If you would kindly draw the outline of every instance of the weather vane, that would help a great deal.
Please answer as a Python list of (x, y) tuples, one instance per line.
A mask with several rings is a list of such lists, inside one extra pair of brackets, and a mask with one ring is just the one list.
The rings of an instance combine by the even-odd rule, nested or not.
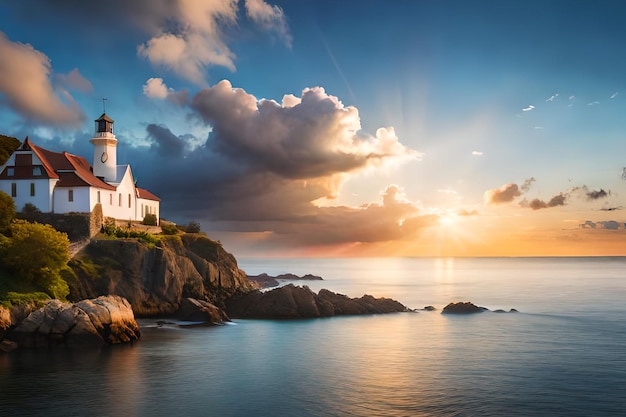
[(106, 102), (107, 98), (102, 98), (103, 106), (103, 113), (106, 113)]

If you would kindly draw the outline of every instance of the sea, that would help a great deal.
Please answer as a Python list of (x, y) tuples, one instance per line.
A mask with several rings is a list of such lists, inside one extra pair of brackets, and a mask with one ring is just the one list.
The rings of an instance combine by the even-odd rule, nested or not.
[[(239, 259), (240, 267), (250, 274), (315, 274), (325, 280), (300, 282), (315, 291), (324, 288), (354, 297), (366, 294), (397, 299), (417, 312), (300, 320), (236, 320), (220, 327), (158, 325), (155, 319), (139, 319), (143, 339), (134, 344), (87, 351), (18, 351), (0, 356), (0, 416), (220, 416), (299, 416), (626, 416), (626, 257), (590, 258), (440, 258), (290, 259)], [(441, 308), (454, 301), (469, 301), (492, 310), (517, 308), (518, 313), (487, 312), (471, 315), (444, 315)], [(434, 306), (437, 311), (422, 311), (424, 306)]]

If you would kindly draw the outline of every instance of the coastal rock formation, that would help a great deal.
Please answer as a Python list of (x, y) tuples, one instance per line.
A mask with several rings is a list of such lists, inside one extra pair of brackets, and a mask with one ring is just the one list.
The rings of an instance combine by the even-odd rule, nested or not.
[(310, 274), (306, 274), (302, 276), (297, 275), (289, 273), (276, 276), (272, 276), (265, 273), (257, 275), (248, 275), (247, 277), (251, 282), (255, 284), (257, 288), (267, 288), (276, 287), (280, 285), (280, 281), (295, 281), (304, 280), (308, 281), (313, 280), (323, 280), (322, 277)]
[(375, 314), (408, 311), (407, 307), (396, 301), (386, 298), (375, 298), (369, 295), (365, 295), (360, 298), (352, 298), (323, 289), (317, 295), (306, 286), (302, 287), (290, 284), (267, 292), (255, 291), (238, 295), (226, 300), (226, 309), (231, 317), (240, 318), (279, 319), (290, 319), (327, 317), (339, 315)]
[(185, 321), (202, 322), (216, 324), (221, 324), (230, 321), (230, 319), (224, 311), (218, 307), (208, 302), (187, 297), (182, 300), (177, 315), (180, 320)]
[(128, 300), (137, 316), (173, 315), (177, 312), (183, 299), (188, 297), (200, 300), (207, 300), (216, 305), (221, 306), (224, 299), (238, 293), (251, 291), (255, 287), (247, 280), (245, 272), (238, 268), (235, 257), (224, 250), (220, 244), (201, 234), (183, 234), (163, 239), (158, 246), (144, 244), (132, 239), (102, 240), (94, 240), (79, 252), (70, 263), (77, 278), (68, 280), (70, 287), (69, 299), (76, 300), (110, 294), (122, 296)]
[(0, 306), (0, 341), (2, 340), (4, 335), (6, 332), (11, 326), (11, 319), (10, 310), (2, 306)]
[(21, 348), (46, 348), (58, 346), (74, 347), (93, 346), (99, 346), (136, 341), (141, 335), (131, 307), (127, 300), (116, 296), (105, 296), (94, 299), (81, 301), (73, 305), (56, 300), (51, 300), (44, 306), (32, 312), (14, 328), (7, 329), (3, 343), (8, 341)]
[(442, 310), (442, 314), (470, 314), (483, 312), (489, 310), (484, 307), (480, 307), (470, 302), (455, 302), (457, 303), (451, 302)]

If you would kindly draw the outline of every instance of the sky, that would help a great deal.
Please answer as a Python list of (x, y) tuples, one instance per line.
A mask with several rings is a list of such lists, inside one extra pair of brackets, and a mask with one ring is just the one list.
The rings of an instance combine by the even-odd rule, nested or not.
[(90, 2), (79, 0), (0, 1), (0, 133), (23, 140), (27, 136), (38, 146), (92, 158), (93, 121), (105, 111), (115, 122), (119, 163), (130, 163), (139, 185), (161, 197), (161, 217), (180, 224), (196, 221), (207, 234), (237, 256), (296, 257), (425, 256), (589, 256), (626, 255), (626, 27), (622, 22), (626, 7), (622, 1), (544, 0), (458, 0), (390, 2), (379, 0), (149, 0)]

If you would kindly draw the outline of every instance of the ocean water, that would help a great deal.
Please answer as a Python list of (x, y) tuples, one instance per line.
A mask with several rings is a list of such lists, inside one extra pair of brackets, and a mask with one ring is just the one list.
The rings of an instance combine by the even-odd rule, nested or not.
[[(153, 319), (141, 319), (142, 340), (136, 344), (86, 352), (62, 350), (39, 352), (26, 351), (0, 356), (0, 416), (446, 416), (626, 416), (626, 258), (402, 259), (242, 259), (239, 265), (250, 274), (311, 273), (325, 277), (323, 282), (306, 282), (314, 291), (323, 287), (352, 296), (369, 295), (392, 297), (415, 309), (433, 304), (440, 311), (291, 321), (239, 320), (226, 326), (182, 328), (156, 326)], [(450, 301), (469, 301), (493, 309), (518, 309), (520, 313), (441, 316), (440, 309)]]

